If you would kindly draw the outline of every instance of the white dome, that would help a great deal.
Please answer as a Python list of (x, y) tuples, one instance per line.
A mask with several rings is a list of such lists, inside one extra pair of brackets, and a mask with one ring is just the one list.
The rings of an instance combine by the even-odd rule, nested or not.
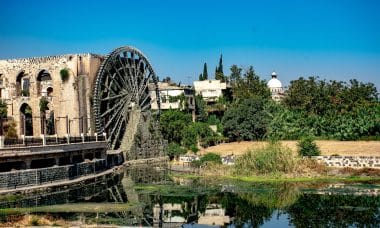
[(268, 87), (271, 88), (282, 88), (282, 84), (277, 78), (273, 78), (269, 80), (267, 84)]

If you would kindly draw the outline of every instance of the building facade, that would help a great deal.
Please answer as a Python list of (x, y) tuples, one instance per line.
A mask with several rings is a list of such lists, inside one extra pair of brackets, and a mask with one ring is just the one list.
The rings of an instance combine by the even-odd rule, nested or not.
[[(159, 92), (160, 100), (160, 106), (161, 110), (178, 109), (182, 110), (185, 109), (193, 110), (195, 107), (194, 92), (192, 88), (187, 86), (178, 86), (175, 84), (167, 82), (158, 82), (157, 84)], [(152, 84), (150, 87), (150, 96), (152, 100), (151, 107), (154, 111), (158, 109), (156, 92)]]
[(91, 109), (91, 104), (93, 84), (99, 67), (103, 60), (103, 56), (91, 54), (70, 54), (66, 55), (43, 57), (0, 60), (0, 95), (1, 101), (7, 105), (7, 111), (8, 121), (14, 121), (16, 130), (18, 135), (25, 136), (56, 135), (60, 136), (93, 133), (95, 129), (91, 125), (92, 114)]
[(219, 98), (223, 96), (223, 95), (222, 91), (226, 89), (226, 83), (222, 82), (220, 81), (222, 80), (205, 80), (203, 81), (194, 81), (194, 87), (196, 96), (197, 95), (201, 95), (204, 100), (208, 103), (212, 103), (217, 101)]

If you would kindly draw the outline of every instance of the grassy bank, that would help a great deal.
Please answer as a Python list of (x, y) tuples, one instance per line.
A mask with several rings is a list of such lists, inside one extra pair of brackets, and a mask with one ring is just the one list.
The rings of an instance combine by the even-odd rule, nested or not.
[[(325, 140), (316, 140), (316, 142), (321, 151), (321, 155), (330, 155), (337, 154), (343, 156), (343, 155), (350, 156), (380, 156), (380, 141), (347, 141)], [(231, 154), (240, 155), (244, 153), (248, 150), (254, 148), (263, 147), (269, 143), (265, 141), (243, 141), (241, 142), (222, 143), (216, 146), (209, 147), (201, 150), (200, 153), (205, 154), (211, 152), (216, 153), (222, 156)], [(297, 147), (297, 141), (280, 141), (282, 145), (287, 147), (296, 153)]]

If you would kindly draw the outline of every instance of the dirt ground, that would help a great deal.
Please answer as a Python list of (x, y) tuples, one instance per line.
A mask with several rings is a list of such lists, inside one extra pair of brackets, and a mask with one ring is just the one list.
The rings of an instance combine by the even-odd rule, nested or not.
[[(316, 140), (316, 142), (319, 147), (321, 151), (322, 155), (330, 155), (337, 154), (343, 156), (343, 155), (350, 156), (380, 156), (380, 141), (343, 141), (321, 140)], [(267, 142), (244, 141), (242, 142), (224, 143), (219, 145), (200, 150), (200, 154), (204, 154), (209, 152), (213, 152), (222, 155), (222, 156), (230, 154), (238, 155), (243, 153), (249, 149), (254, 148), (260, 147), (264, 146)], [(281, 141), (282, 145), (289, 147), (292, 151), (297, 152), (297, 141)]]

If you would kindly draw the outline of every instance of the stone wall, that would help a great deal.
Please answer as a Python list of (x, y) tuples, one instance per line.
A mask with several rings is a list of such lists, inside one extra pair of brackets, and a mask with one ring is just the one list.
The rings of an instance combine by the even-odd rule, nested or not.
[[(103, 60), (102, 56), (91, 54), (70, 54), (65, 55), (42, 57), (0, 60), (0, 98), (8, 104), (8, 116), (15, 120), (17, 127), (17, 134), (23, 135), (22, 125), (23, 123), (20, 112), (20, 108), (24, 103), (31, 107), (33, 119), (33, 135), (38, 137), (41, 133), (41, 123), (40, 119), (41, 115), (39, 105), (41, 98), (46, 97), (49, 102), (49, 108), (48, 112), (54, 112), (55, 122), (58, 135), (61, 136), (65, 135), (67, 131), (66, 122), (64, 117), (68, 116), (70, 120), (70, 133), (73, 135), (79, 135), (83, 125), (84, 132), (92, 131), (90, 120), (91, 116), (90, 109), (90, 100), (92, 92), (92, 84), (95, 79), (98, 68)], [(22, 80), (29, 79), (29, 95), (24, 95), (19, 91), (22, 86), (17, 79), (21, 72), (22, 76)], [(68, 80), (64, 81), (61, 78), (60, 71), (68, 68), (69, 74)], [(50, 75), (51, 79), (42, 81), (38, 77), (41, 72), (46, 72)], [(52, 89), (52, 93), (47, 96), (46, 89), (48, 88)], [(82, 124), (81, 117), (85, 118)]]
[(380, 157), (376, 156), (314, 156), (313, 158), (320, 162), (325, 164), (330, 167), (339, 167), (344, 168), (342, 167), (361, 168), (380, 168)]
[(49, 183), (61, 181), (74, 179), (79, 177), (97, 173), (102, 171), (106, 169), (106, 159), (99, 159), (89, 162), (85, 162), (71, 165), (37, 169), (22, 170), (0, 173), (0, 189), (12, 189), (33, 186), (41, 185)]

